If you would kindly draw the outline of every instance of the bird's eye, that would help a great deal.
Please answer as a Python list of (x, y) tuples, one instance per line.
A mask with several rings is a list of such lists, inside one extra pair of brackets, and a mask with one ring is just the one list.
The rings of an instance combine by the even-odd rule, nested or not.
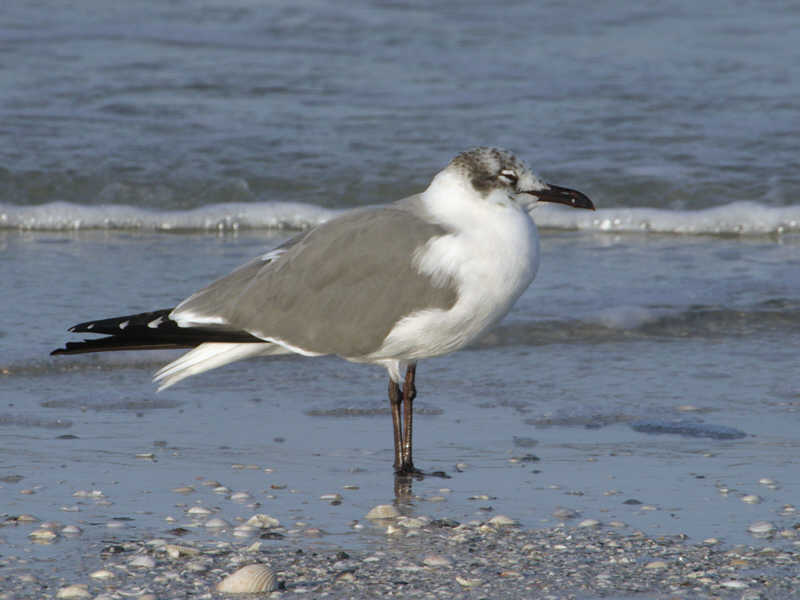
[(497, 176), (500, 180), (509, 185), (516, 185), (518, 181), (518, 176), (513, 171), (509, 170), (503, 170)]

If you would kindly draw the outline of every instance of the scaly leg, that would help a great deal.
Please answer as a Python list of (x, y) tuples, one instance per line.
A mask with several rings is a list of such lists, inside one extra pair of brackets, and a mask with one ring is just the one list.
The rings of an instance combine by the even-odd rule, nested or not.
[(415, 379), (416, 364), (412, 363), (407, 367), (403, 389), (403, 417), (402, 456), (401, 471), (408, 474), (415, 473), (412, 456), (412, 440), (413, 430), (412, 426), (413, 416), (413, 402), (416, 396)]
[(402, 400), (400, 386), (390, 378), (388, 390), (393, 423), (394, 441), (394, 470), (398, 472), (401, 468), (403, 460), (402, 456), (403, 440), (403, 434), (401, 426), (400, 407)]

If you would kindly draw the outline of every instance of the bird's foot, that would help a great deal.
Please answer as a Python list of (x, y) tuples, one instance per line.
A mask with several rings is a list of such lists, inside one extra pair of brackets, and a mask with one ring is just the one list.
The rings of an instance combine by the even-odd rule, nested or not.
[(443, 471), (438, 471), (426, 472), (416, 468), (413, 464), (408, 465), (404, 465), (398, 468), (395, 468), (395, 475), (398, 477), (411, 478), (421, 480), (427, 477), (437, 477), (446, 479), (451, 477)]

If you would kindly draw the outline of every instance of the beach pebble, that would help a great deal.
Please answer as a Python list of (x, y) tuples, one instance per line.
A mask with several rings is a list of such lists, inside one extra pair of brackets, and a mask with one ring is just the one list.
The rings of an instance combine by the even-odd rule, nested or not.
[(621, 521), (616, 520), (612, 520), (607, 524), (611, 527), (618, 528), (622, 528), (627, 527), (627, 524)]
[(87, 598), (91, 597), (91, 595), (88, 591), (88, 586), (84, 584), (75, 584), (60, 588), (56, 594), (56, 598), (65, 600)]
[(500, 514), (495, 516), (488, 521), (489, 524), (498, 527), (511, 526), (516, 525), (516, 521), (505, 515)]
[(753, 535), (757, 537), (766, 537), (772, 535), (775, 531), (775, 526), (771, 523), (767, 521), (757, 521), (748, 526), (748, 531)]
[(172, 492), (182, 494), (188, 494), (194, 492), (195, 490), (193, 487), (189, 486), (181, 486), (172, 489)]
[(280, 520), (265, 514), (255, 514), (247, 520), (245, 524), (249, 526), (264, 529), (276, 528), (280, 526)]
[(417, 517), (400, 517), (397, 524), (408, 529), (419, 529), (423, 527), (429, 523), (429, 520), (427, 518)]
[(374, 507), (367, 513), (366, 518), (375, 520), (386, 519), (393, 519), (400, 516), (398, 509), (392, 505), (384, 504), (382, 505), (378, 505)]
[(79, 490), (73, 493), (73, 497), (97, 498), (101, 498), (105, 497), (102, 491), (97, 489), (93, 490)]
[(577, 517), (579, 513), (577, 511), (567, 508), (558, 508), (553, 511), (552, 516), (558, 519), (563, 519), (561, 520), (570, 519)]
[(741, 501), (750, 504), (757, 504), (762, 502), (762, 498), (755, 494), (748, 494), (741, 497)]
[(237, 502), (246, 502), (253, 498), (248, 492), (240, 491), (242, 492), (237, 492), (233, 493), (230, 497), (231, 500)]
[(220, 518), (217, 517), (209, 519), (205, 524), (205, 527), (211, 529), (221, 529), (230, 527), (230, 523)]
[(452, 561), (445, 557), (439, 554), (427, 554), (423, 559), (423, 564), (429, 567), (448, 567), (452, 566)]
[(115, 577), (114, 573), (106, 569), (102, 569), (91, 572), (88, 577), (99, 580), (105, 580), (110, 579)]
[(213, 511), (205, 507), (197, 505), (199, 506), (192, 506), (186, 511), (188, 515), (199, 516), (207, 516), (214, 513)]
[(235, 526), (233, 530), (233, 535), (237, 537), (249, 537), (255, 534), (258, 529), (246, 524)]
[(668, 568), (668, 564), (664, 561), (659, 560), (655, 560), (648, 563), (644, 566), (645, 569), (652, 570), (659, 570)]
[(40, 520), (36, 517), (32, 515), (28, 514), (22, 514), (18, 516), (17, 515), (16, 521), (19, 523), (26, 522), (30, 523), (31, 522), (36, 522)]
[(185, 556), (194, 556), (199, 555), (200, 551), (190, 547), (172, 544), (167, 544), (163, 547), (167, 553), (171, 558), (176, 559)]
[(320, 500), (328, 502), (341, 502), (343, 498), (341, 494), (335, 493), (327, 493), (329, 494), (324, 494), (320, 496)]
[(80, 535), (82, 532), (81, 528), (75, 525), (68, 525), (61, 529), (61, 534), (70, 536)]
[(259, 593), (272, 592), (276, 587), (276, 583), (274, 574), (267, 566), (260, 564), (252, 564), (243, 567), (224, 578), (217, 586), (217, 591), (224, 593)]
[(48, 528), (38, 528), (27, 535), (35, 541), (46, 542), (52, 541), (59, 536), (58, 534), (52, 530)]
[(728, 589), (744, 589), (749, 587), (747, 583), (739, 580), (728, 580), (720, 583), (721, 586)]
[(129, 566), (140, 568), (152, 568), (156, 566), (156, 562), (153, 558), (149, 556), (144, 554), (139, 555), (135, 556), (128, 562)]
[(456, 580), (461, 586), (466, 587), (475, 587), (481, 584), (483, 580), (476, 578), (465, 578), (460, 576), (456, 576)]
[(583, 520), (576, 525), (581, 528), (586, 528), (597, 527), (601, 524), (598, 520), (589, 518)]

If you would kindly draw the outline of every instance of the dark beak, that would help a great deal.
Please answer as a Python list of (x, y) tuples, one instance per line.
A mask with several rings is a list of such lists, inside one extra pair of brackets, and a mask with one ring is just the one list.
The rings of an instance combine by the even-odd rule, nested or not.
[(595, 210), (594, 206), (590, 199), (584, 194), (576, 190), (549, 184), (547, 184), (549, 189), (523, 192), (536, 197), (540, 201), (564, 204), (576, 208), (581, 208)]

